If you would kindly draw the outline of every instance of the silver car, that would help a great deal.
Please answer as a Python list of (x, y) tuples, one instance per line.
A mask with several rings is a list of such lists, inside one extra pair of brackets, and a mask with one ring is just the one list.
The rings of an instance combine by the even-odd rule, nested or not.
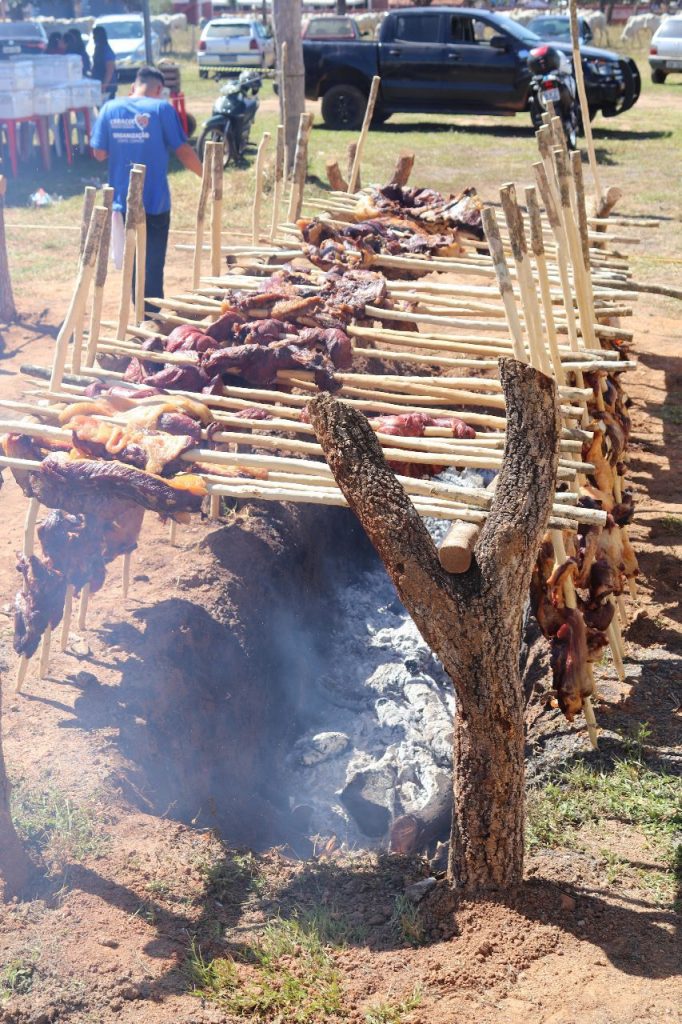
[(206, 24), (201, 34), (197, 56), (200, 77), (207, 77), (209, 69), (223, 67), (269, 69), (273, 67), (275, 62), (275, 49), (274, 40), (269, 36), (261, 22), (255, 19), (228, 17), (213, 19)]
[[(132, 81), (138, 69), (146, 64), (144, 36), (144, 25), (142, 16), (134, 14), (104, 16), (96, 19), (94, 27), (101, 26), (106, 30), (108, 41), (115, 55), (117, 74), (120, 81)], [(152, 31), (151, 35), (153, 62), (158, 62), (160, 55), (160, 41), (158, 35)], [(94, 52), (94, 42), (92, 36), (86, 47), (91, 59)]]

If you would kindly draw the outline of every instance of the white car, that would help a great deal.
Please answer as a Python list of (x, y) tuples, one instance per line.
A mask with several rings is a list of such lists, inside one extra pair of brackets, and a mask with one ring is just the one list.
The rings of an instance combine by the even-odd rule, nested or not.
[[(144, 25), (142, 16), (133, 14), (103, 16), (97, 19), (93, 27), (101, 26), (106, 30), (108, 41), (115, 55), (118, 79), (122, 81), (134, 79), (137, 70), (146, 64), (144, 36)], [(151, 34), (153, 60), (155, 64), (160, 59), (160, 41), (158, 36), (153, 30)], [(94, 41), (91, 36), (86, 48), (91, 60), (94, 52)]]
[(666, 17), (652, 37), (649, 55), (649, 63), (652, 70), (651, 78), (654, 84), (664, 84), (668, 73), (682, 72), (682, 15)]
[(206, 24), (201, 34), (197, 56), (200, 77), (207, 77), (209, 69), (224, 67), (268, 69), (275, 65), (275, 41), (269, 36), (261, 22), (255, 19), (228, 17), (213, 19)]

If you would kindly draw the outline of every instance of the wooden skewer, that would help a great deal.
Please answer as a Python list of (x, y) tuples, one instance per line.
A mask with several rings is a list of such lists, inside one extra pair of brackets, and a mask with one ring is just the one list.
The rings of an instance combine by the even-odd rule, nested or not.
[[(86, 357), (86, 366), (92, 366), (95, 360), (97, 345), (100, 335), (104, 290), (108, 269), (110, 243), (111, 239), (112, 213), (114, 189), (108, 185), (103, 188), (102, 205), (107, 210), (98, 249), (94, 281), (93, 300), (90, 319)], [(72, 360), (72, 371), (78, 372), (75, 364)]]
[(272, 214), (270, 232), (270, 241), (274, 240), (277, 233), (277, 227), (280, 216), (285, 177), (285, 151), (284, 126), (281, 124), (277, 126), (274, 180)]
[(49, 624), (44, 631), (41, 643), (41, 651), (39, 665), (39, 679), (45, 679), (49, 673), (49, 667), (50, 653), (52, 634), (52, 628)]
[(126, 552), (123, 557), (122, 578), (122, 586), (123, 600), (126, 601), (128, 596), (130, 581), (131, 558), (132, 556), (130, 552)]
[[(35, 498), (31, 498), (29, 502), (24, 526), (23, 545), (22, 549), (25, 557), (30, 558), (33, 554), (35, 546), (35, 531), (39, 507), (39, 501)], [(25, 655), (21, 655), (19, 659), (15, 687), (16, 694), (21, 693), (27, 672), (30, 659)]]
[(62, 651), (66, 651), (68, 644), (69, 635), (73, 609), (74, 586), (71, 584), (67, 584), (62, 625), (60, 646)]
[(255, 178), (254, 195), (252, 211), (252, 237), (254, 245), (258, 243), (260, 236), (260, 217), (262, 200), (263, 180), (264, 168), (266, 153), (271, 136), (269, 132), (264, 132), (258, 147), (257, 155), (255, 165)]
[(581, 112), (581, 116), (596, 195), (597, 205), (601, 203), (603, 192), (598, 167), (589, 113), (580, 48), (580, 37), (578, 27), (576, 0), (569, 0), (569, 9), (573, 55), (573, 69), (576, 81)]
[(196, 215), (195, 239), (192, 270), (192, 289), (198, 288), (201, 276), (201, 266), (204, 243), (204, 239), (206, 215), (206, 208), (211, 187), (212, 162), (211, 157), (211, 148), (215, 143), (207, 141), (202, 168), (202, 175)]
[(93, 213), (84, 251), (81, 260), (76, 286), (65, 318), (56, 340), (51, 379), (51, 386), (56, 388), (60, 385), (66, 362), (68, 342), (74, 327), (84, 309), (94, 269), (97, 252), (107, 213), (103, 207), (96, 207)]
[(214, 142), (210, 151), (211, 171), (212, 207), (211, 226), (211, 270), (213, 275), (219, 274), (221, 267), (221, 238), (224, 164), (224, 149), (223, 144)]
[(313, 115), (309, 113), (301, 113), (299, 123), (293, 170), (293, 178), (287, 217), (290, 222), (298, 219), (300, 215), (307, 165), (308, 140), (313, 121)]
[(177, 528), (178, 524), (173, 518), (169, 522), (169, 529), (168, 536), (169, 542), (172, 546), (176, 546), (177, 536)]
[(528, 353), (519, 317), (508, 267), (502, 248), (497, 219), (493, 210), (485, 207), (482, 212), (482, 218), (483, 228), (488, 242), (501, 296), (503, 301), (508, 325), (512, 340), (514, 356), (518, 361), (528, 362)]
[(147, 246), (147, 228), (145, 211), (142, 209), (136, 219), (136, 269), (137, 267), (135, 294), (135, 322), (139, 325), (145, 318), (145, 293), (147, 285), (146, 278)]
[(541, 216), (535, 188), (531, 186), (525, 189), (526, 204), (529, 216), (531, 247), (534, 257), (541, 295), (546, 335), (554, 375), (558, 385), (564, 384), (566, 379), (559, 349), (553, 311), (541, 226)]
[(372, 80), (366, 108), (360, 133), (356, 147), (355, 154), (349, 178), (348, 192), (353, 194), (356, 190), (360, 173), (361, 162), (367, 135), (370, 127), (376, 103), (381, 80), (379, 76), (374, 76)]
[(78, 627), (81, 631), (86, 629), (87, 615), (90, 596), (90, 583), (88, 582), (82, 588), (80, 597), (78, 621)]
[[(135, 266), (135, 258), (137, 243), (137, 226), (138, 222), (144, 214), (143, 199), (143, 193), (146, 170), (145, 165), (133, 165), (130, 175), (126, 204), (126, 215), (125, 234), (117, 333), (122, 336), (125, 332), (129, 317), (132, 295), (132, 283)], [(144, 270), (138, 267), (138, 277), (141, 272), (144, 278)]]
[(516, 199), (514, 184), (507, 184), (499, 191), (509, 232), (525, 316), (526, 329), (530, 350), (530, 358), (533, 366), (548, 375), (552, 373), (542, 334), (540, 310), (528, 254), (522, 217)]
[[(84, 197), (80, 230), (79, 263), (82, 258), (92, 215), (95, 206), (97, 191), (95, 186), (85, 186)], [(85, 311), (84, 303), (74, 324), (72, 365), (79, 370), (83, 343), (83, 334)]]

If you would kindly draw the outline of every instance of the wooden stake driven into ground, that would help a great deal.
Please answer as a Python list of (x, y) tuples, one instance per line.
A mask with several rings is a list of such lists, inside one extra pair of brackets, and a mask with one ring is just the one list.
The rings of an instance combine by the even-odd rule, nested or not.
[[(569, 0), (569, 10), (573, 57), (573, 68), (576, 81), (581, 112), (581, 117), (595, 189), (596, 207), (598, 211), (602, 207), (603, 193), (592, 132), (589, 108), (585, 87), (580, 46), (580, 37), (578, 25), (577, 0)], [(598, 216), (602, 215), (598, 212)]]
[[(89, 228), (96, 200), (97, 190), (94, 186), (87, 186), (84, 191), (79, 244), (79, 265), (82, 258)], [(79, 372), (80, 368), (85, 314), (85, 304), (74, 322), (72, 364), (75, 372)]]
[(540, 539), (548, 521), (557, 466), (560, 427), (554, 382), (514, 359), (501, 360), (500, 373), (507, 400), (507, 436), (504, 461), (490, 513), (476, 545), (475, 563), (468, 572), (454, 576), (442, 570), (432, 541), (414, 506), (385, 462), (373, 432), (365, 418), (326, 394), (313, 400), (308, 407), (311, 420), (337, 482), (385, 564), (400, 597), (423, 636), (453, 680), (457, 695), (454, 746), (454, 803), (449, 875), (454, 885), (468, 893), (520, 884), (523, 874), (524, 766), (523, 696), (518, 664), (522, 612)]
[(80, 312), (84, 309), (94, 270), (97, 254), (108, 211), (103, 207), (96, 207), (93, 212), (84, 250), (81, 259), (76, 284), (66, 316), (56, 340), (50, 386), (54, 388), (59, 388), (65, 367), (69, 340)]
[(371, 123), (374, 112), (381, 80), (379, 76), (374, 76), (372, 80), (363, 122), (357, 144), (352, 166), (349, 177), (348, 190), (349, 193), (355, 193), (358, 183), (363, 152), (366, 139)]
[[(94, 364), (100, 332), (104, 290), (108, 269), (110, 255), (109, 251), (111, 239), (112, 212), (114, 189), (107, 185), (103, 188), (102, 203), (107, 212), (98, 249), (93, 295), (86, 356), (86, 367)], [(77, 372), (75, 367), (72, 363), (72, 369)]]
[(211, 195), (212, 199), (211, 230), (211, 271), (214, 276), (220, 273), (221, 265), (221, 241), (222, 219), (224, 160), (224, 148), (222, 143), (214, 143), (210, 153), (211, 169)]
[(277, 125), (274, 176), (272, 213), (270, 231), (270, 241), (275, 239), (280, 216), (280, 210), (285, 181), (285, 154), (284, 125)]
[(300, 117), (293, 168), (292, 183), (287, 218), (289, 222), (295, 222), (300, 217), (307, 167), (308, 141), (313, 121), (313, 115), (309, 113), (302, 113)]
[(258, 147), (257, 155), (255, 165), (255, 172), (254, 195), (252, 209), (252, 240), (254, 245), (258, 243), (260, 238), (260, 220), (263, 191), (263, 182), (266, 154), (271, 136), (270, 132), (264, 132)]
[(206, 142), (202, 170), (202, 176), (196, 215), (195, 243), (193, 256), (192, 283), (193, 289), (199, 288), (201, 275), (201, 264), (203, 252), (203, 243), (205, 230), (206, 208), (211, 187), (212, 161), (212, 149), (216, 142)]
[(137, 242), (137, 222), (144, 215), (143, 198), (143, 192), (146, 169), (143, 165), (134, 165), (130, 173), (126, 205), (126, 214), (125, 235), (118, 321), (118, 332), (125, 332), (129, 319)]

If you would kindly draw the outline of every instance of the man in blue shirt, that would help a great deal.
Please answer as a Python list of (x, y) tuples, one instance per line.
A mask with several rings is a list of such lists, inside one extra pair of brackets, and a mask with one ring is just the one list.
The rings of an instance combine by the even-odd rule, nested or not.
[(147, 226), (147, 246), (144, 295), (151, 297), (163, 297), (163, 276), (169, 231), (171, 200), (167, 174), (169, 153), (174, 152), (184, 167), (201, 177), (202, 167), (200, 160), (188, 142), (176, 111), (169, 102), (160, 98), (164, 83), (163, 75), (154, 68), (144, 67), (139, 70), (130, 96), (109, 101), (102, 108), (93, 128), (91, 144), (95, 158), (101, 161), (109, 159), (109, 183), (114, 189), (113, 209), (125, 215), (129, 175), (132, 164), (139, 163), (146, 165), (143, 199)]

